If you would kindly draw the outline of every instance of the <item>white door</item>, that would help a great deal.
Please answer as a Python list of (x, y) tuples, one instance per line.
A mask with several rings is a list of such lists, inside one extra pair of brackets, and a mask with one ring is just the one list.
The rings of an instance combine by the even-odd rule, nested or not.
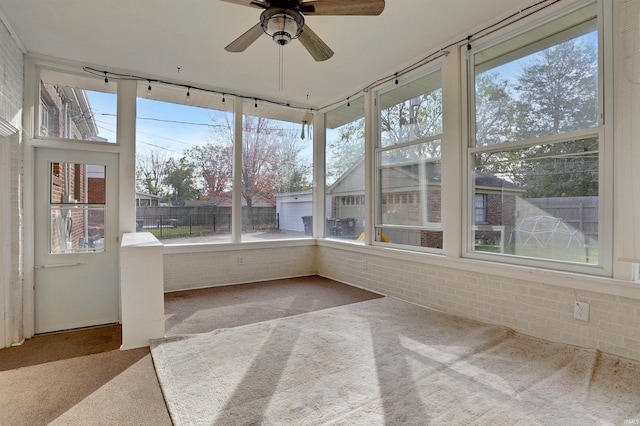
[(118, 159), (117, 154), (43, 148), (36, 148), (35, 160), (35, 333), (42, 333), (119, 322), (118, 226), (117, 219)]

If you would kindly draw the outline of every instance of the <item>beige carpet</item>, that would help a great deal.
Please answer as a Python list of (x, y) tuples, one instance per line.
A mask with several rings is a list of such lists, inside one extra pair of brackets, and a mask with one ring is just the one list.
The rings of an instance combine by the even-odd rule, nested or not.
[(165, 336), (202, 333), (222, 328), (229, 328), (353, 303), (376, 298), (381, 296), (366, 290), (349, 286), (320, 276), (309, 276), (290, 279), (284, 279), (238, 285), (208, 288), (175, 292), (165, 294)]
[(171, 337), (154, 341), (152, 355), (161, 387), (175, 425), (296, 424), (484, 424), (489, 425), (536, 424), (636, 424), (640, 419), (640, 364), (572, 346), (551, 343), (516, 334), (507, 329), (460, 319), (390, 298), (384, 298), (203, 334)]
[[(73, 331), (40, 335), (26, 341), (21, 345), (0, 350), (0, 426), (29, 426), (54, 424), (88, 426), (137, 425), (170, 426), (171, 422), (154, 368), (149, 349), (145, 348), (121, 352), (121, 326), (114, 325)], [(315, 276), (181, 292), (167, 294), (165, 301), (168, 334), (196, 333), (262, 321), (379, 297), (379, 295)]]

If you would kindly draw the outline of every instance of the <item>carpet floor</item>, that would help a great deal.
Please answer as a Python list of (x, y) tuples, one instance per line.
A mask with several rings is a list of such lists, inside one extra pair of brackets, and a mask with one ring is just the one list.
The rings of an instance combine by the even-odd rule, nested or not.
[(201, 334), (170, 337), (153, 341), (151, 351), (160, 382), (174, 425), (335, 425), (453, 424), (458, 425), (554, 425), (558, 424), (601, 425), (637, 424), (640, 419), (640, 363), (623, 360), (591, 350), (531, 338), (502, 327), (483, 324), (448, 315), (391, 298), (383, 298), (274, 320)]
[[(148, 348), (120, 352), (121, 328), (117, 325), (36, 336), (17, 346), (0, 350), (0, 426), (46, 425), (139, 425), (170, 426), (171, 422)], [(196, 333), (271, 319), (380, 297), (376, 294), (315, 276), (165, 294), (165, 313), (167, 334)]]

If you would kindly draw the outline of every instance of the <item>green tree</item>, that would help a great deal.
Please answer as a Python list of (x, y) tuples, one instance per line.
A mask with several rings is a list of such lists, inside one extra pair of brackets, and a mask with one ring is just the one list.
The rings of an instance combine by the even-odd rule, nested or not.
[[(398, 103), (380, 111), (381, 146), (388, 147), (407, 142), (419, 140), (437, 135), (442, 133), (442, 90), (438, 89), (430, 92)], [(388, 152), (389, 159), (394, 161), (405, 160), (434, 158), (441, 157), (440, 140), (406, 148), (402, 148)]]
[(279, 159), (276, 154), (278, 148), (277, 137), (279, 132), (273, 130), (270, 126), (269, 120), (262, 117), (250, 116), (245, 116), (243, 122), (242, 159), (241, 173), (242, 177), (242, 196), (251, 215), (253, 203), (256, 197), (261, 197), (275, 204), (275, 193), (277, 192)]
[[(484, 146), (502, 142), (531, 139), (594, 127), (598, 122), (597, 47), (594, 35), (589, 34), (577, 39), (570, 40), (521, 59), (522, 70), (511, 87), (508, 80), (500, 80), (501, 74), (494, 70), (476, 76), (476, 127), (477, 145)], [(526, 188), (526, 198), (578, 196), (598, 195), (598, 141), (594, 138), (579, 140), (535, 145), (525, 148), (476, 155), (476, 166), (481, 170)]]
[(346, 172), (353, 164), (364, 156), (364, 145), (365, 141), (364, 134), (364, 117), (349, 123), (338, 128), (338, 137), (331, 141), (327, 141), (327, 145), (329, 150), (327, 161), (327, 181), (331, 184)]
[(526, 188), (525, 198), (594, 196), (598, 194), (598, 142), (595, 137), (583, 140), (533, 146), (526, 149), (522, 155), (528, 159), (519, 164), (519, 172), (515, 182)]
[[(243, 121), (242, 160), (241, 170), (242, 184), (242, 197), (250, 213), (255, 200), (259, 198), (275, 203), (275, 194), (282, 192), (291, 192), (305, 190), (311, 188), (310, 179), (312, 167), (309, 161), (305, 161), (300, 157), (304, 147), (299, 137), (299, 128), (289, 123), (255, 116), (245, 115)], [(212, 136), (213, 142), (205, 148), (190, 153), (198, 158), (197, 164), (203, 172), (208, 167), (217, 170), (209, 172), (209, 181), (213, 180), (218, 183), (216, 192), (231, 189), (229, 180), (222, 185), (225, 176), (230, 178), (233, 159), (234, 131), (233, 123), (225, 115), (225, 122), (212, 126), (216, 130)]]
[(229, 144), (223, 144), (209, 143), (202, 146), (197, 146), (186, 151), (184, 155), (189, 158), (191, 163), (194, 167), (194, 175), (199, 181), (199, 185), (202, 189), (202, 197), (208, 199), (221, 196), (229, 191), (231, 188), (233, 149)]
[(598, 76), (597, 45), (594, 37), (583, 37), (579, 39), (573, 39), (544, 50), (533, 57), (533, 61), (525, 67), (519, 76), (516, 88), (516, 121), (517, 125), (516, 130), (519, 139), (526, 139), (590, 128), (598, 124)]
[[(598, 58), (595, 37), (588, 36), (570, 40), (540, 52), (523, 70), (518, 79), (516, 109), (516, 132), (518, 139), (527, 139), (591, 128), (598, 125)], [(529, 160), (521, 165), (517, 182), (527, 189), (526, 197), (590, 196), (598, 194), (598, 142), (594, 137), (589, 139), (536, 146), (529, 148)]]
[(283, 130), (277, 148), (276, 155), (278, 165), (278, 177), (277, 192), (283, 193), (303, 191), (311, 188), (311, 184), (312, 164), (308, 161), (301, 160), (301, 155), (304, 148), (298, 133), (295, 129)]
[(170, 158), (167, 163), (167, 174), (165, 178), (164, 183), (171, 188), (171, 200), (175, 203), (179, 203), (188, 200), (198, 199), (202, 192), (196, 187), (194, 174), (195, 166), (191, 164), (185, 155), (178, 160)]
[(142, 153), (138, 153), (136, 163), (136, 190), (143, 193), (161, 196), (167, 196), (167, 189), (164, 182), (167, 175), (167, 170), (168, 160), (165, 152), (158, 150), (153, 150)]
[(515, 116), (514, 118), (515, 110), (508, 80), (505, 79), (501, 80), (499, 73), (491, 70), (477, 75), (475, 81), (476, 92), (475, 99), (476, 146), (485, 146), (508, 141), (513, 140), (513, 131)]

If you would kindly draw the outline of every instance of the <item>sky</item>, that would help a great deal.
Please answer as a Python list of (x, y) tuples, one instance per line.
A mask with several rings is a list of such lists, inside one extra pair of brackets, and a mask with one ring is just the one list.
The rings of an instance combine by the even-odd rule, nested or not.
[[(137, 105), (136, 139), (137, 151), (142, 153), (154, 150), (166, 153), (167, 157), (180, 157), (186, 149), (212, 142), (215, 136), (215, 127), (223, 125), (226, 121), (224, 115), (228, 114), (232, 121), (232, 114), (226, 112), (187, 105), (164, 102), (145, 98), (138, 98)], [(116, 95), (102, 92), (87, 91), (96, 122), (100, 131), (99, 136), (115, 142), (116, 120)], [(302, 156), (311, 159), (312, 153), (312, 144), (305, 128), (305, 141)], [(301, 132), (301, 124), (291, 123), (296, 132)], [(290, 123), (281, 123), (284, 129)]]

